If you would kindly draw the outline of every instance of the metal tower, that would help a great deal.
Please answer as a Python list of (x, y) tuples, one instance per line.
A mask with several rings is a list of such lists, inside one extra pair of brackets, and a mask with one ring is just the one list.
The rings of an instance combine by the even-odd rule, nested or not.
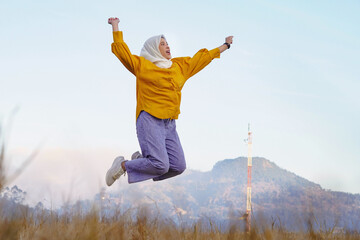
[(246, 228), (247, 232), (250, 232), (251, 226), (251, 208), (252, 210), (251, 203), (251, 180), (252, 160), (252, 134), (250, 130), (250, 122), (248, 125), (248, 136), (247, 140), (248, 146), (248, 166), (247, 185), (247, 194), (246, 213)]

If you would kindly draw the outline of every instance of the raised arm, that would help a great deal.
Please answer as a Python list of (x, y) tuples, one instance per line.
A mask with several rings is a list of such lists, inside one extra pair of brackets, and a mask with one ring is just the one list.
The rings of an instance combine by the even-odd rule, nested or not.
[(185, 80), (191, 77), (201, 70), (206, 66), (215, 58), (219, 58), (221, 53), (230, 48), (230, 46), (232, 43), (233, 36), (230, 36), (225, 39), (225, 43), (217, 48), (215, 48), (209, 51), (206, 49), (201, 49), (192, 57), (175, 58), (171, 60), (173, 61), (177, 61), (182, 70), (184, 77), (185, 75)]
[(225, 43), (217, 48), (221, 49), (220, 50), (220, 54), (221, 53), (230, 48), (230, 46), (233, 42), (233, 36), (229, 36), (225, 38)]
[(119, 29), (118, 25), (120, 21), (119, 19), (115, 17), (116, 18), (110, 18), (108, 19), (108, 23), (112, 25), (112, 28), (113, 32), (119, 31)]
[(120, 21), (119, 20), (118, 18), (110, 18), (109, 17), (108, 22), (111, 26), (112, 24), (113, 36), (114, 41), (111, 46), (112, 47), (112, 51), (126, 68), (132, 73), (136, 75), (139, 68), (140, 64), (141, 61), (139, 56), (135, 55), (132, 54), (127, 45), (124, 41), (123, 38), (123, 34), (119, 29), (118, 25)]

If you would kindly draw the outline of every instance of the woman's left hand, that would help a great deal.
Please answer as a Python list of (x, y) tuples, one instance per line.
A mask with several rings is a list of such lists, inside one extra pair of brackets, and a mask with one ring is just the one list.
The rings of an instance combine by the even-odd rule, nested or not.
[(225, 43), (223, 45), (219, 46), (220, 53), (221, 53), (230, 48), (230, 46), (233, 42), (233, 36), (229, 36), (225, 38)]
[(225, 38), (225, 42), (231, 44), (233, 43), (233, 36), (229, 36)]

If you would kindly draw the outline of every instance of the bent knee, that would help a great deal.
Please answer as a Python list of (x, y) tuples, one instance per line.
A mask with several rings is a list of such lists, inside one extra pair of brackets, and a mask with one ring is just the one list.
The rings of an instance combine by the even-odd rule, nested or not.
[(169, 170), (169, 165), (167, 164), (161, 164), (157, 166), (156, 166), (155, 170), (155, 174), (160, 175), (162, 175), (168, 172)]
[(186, 165), (183, 166), (179, 169), (178, 170), (179, 174), (183, 173), (186, 169)]
[(183, 173), (186, 169), (186, 164), (182, 164), (177, 166), (176, 167), (171, 169), (172, 171), (178, 173), (176, 174), (180, 174)]

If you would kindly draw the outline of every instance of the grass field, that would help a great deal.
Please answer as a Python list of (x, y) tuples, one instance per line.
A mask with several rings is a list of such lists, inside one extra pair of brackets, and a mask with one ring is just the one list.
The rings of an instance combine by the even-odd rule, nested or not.
[(277, 226), (258, 226), (253, 224), (251, 231), (247, 234), (240, 225), (241, 222), (235, 222), (225, 230), (220, 230), (219, 226), (215, 225), (209, 219), (196, 222), (190, 225), (180, 224), (176, 224), (171, 220), (158, 217), (149, 217), (146, 211), (138, 211), (135, 216), (129, 212), (119, 213), (116, 217), (109, 219), (100, 217), (98, 211), (95, 210), (87, 214), (83, 214), (76, 212), (60, 216), (51, 212), (47, 212), (43, 214), (31, 215), (34, 214), (24, 210), (22, 216), (13, 217), (0, 219), (0, 239), (21, 239), (25, 240), (40, 239), (52, 239), (56, 240), (77, 239), (105, 239), (139, 239), (146, 240), (151, 239), (158, 240), (195, 239), (199, 240), (218, 239), (264, 239), (268, 240), (295, 239), (360, 239), (359, 232), (336, 231), (334, 227), (326, 230), (312, 231), (311, 225), (307, 231), (301, 232), (290, 232)]

